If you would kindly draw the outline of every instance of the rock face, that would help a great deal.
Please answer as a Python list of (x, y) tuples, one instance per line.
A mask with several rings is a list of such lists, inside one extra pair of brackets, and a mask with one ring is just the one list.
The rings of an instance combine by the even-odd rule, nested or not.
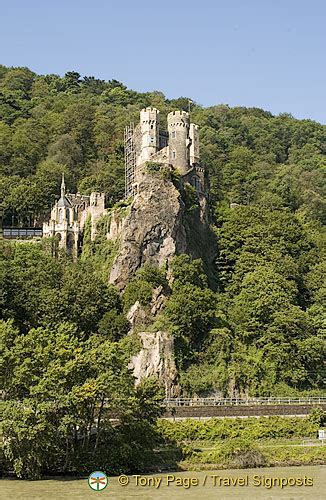
[(133, 372), (137, 385), (145, 378), (152, 376), (158, 377), (161, 383), (164, 384), (167, 397), (172, 397), (178, 395), (178, 387), (176, 383), (177, 372), (174, 360), (174, 355), (173, 340), (170, 334), (164, 331), (159, 331), (155, 332), (144, 332), (138, 333), (143, 346), (141, 350), (136, 356), (132, 357), (129, 367)]
[(132, 331), (137, 327), (141, 325), (146, 325), (148, 316), (144, 308), (140, 303), (139, 301), (136, 301), (131, 307), (127, 314), (127, 319), (129, 322), (131, 326), (131, 331)]
[(174, 255), (187, 252), (186, 232), (183, 222), (183, 216), (185, 209), (180, 193), (171, 181), (164, 179), (160, 174), (144, 176), (139, 187), (139, 192), (133, 200), (129, 214), (125, 218), (120, 231), (120, 251), (113, 263), (110, 274), (109, 281), (121, 290), (125, 287), (137, 269), (146, 262), (159, 267), (169, 262)]
[[(143, 332), (138, 333), (142, 346), (141, 350), (132, 359), (129, 367), (133, 372), (137, 385), (144, 379), (150, 376), (156, 376), (165, 387), (167, 397), (173, 396), (178, 394), (177, 377), (177, 371), (174, 358), (174, 345), (173, 338), (170, 333), (165, 331), (147, 332)], [(153, 290), (153, 296), (150, 306), (143, 307), (138, 300), (132, 305), (127, 314), (127, 318), (130, 323), (132, 332), (146, 326), (152, 322), (157, 314), (161, 311), (166, 299), (161, 286)]]
[[(201, 208), (194, 212), (188, 211), (180, 193), (171, 180), (164, 178), (163, 171), (154, 173), (145, 173), (138, 180), (138, 192), (135, 196), (127, 214), (122, 218), (118, 212), (112, 214), (110, 231), (108, 235), (109, 239), (119, 240), (119, 251), (112, 264), (109, 281), (122, 291), (134, 275), (136, 270), (147, 263), (156, 267), (167, 266), (167, 276), (169, 280), (169, 263), (176, 254), (189, 253), (195, 258), (201, 257), (209, 263), (214, 260), (211, 254), (210, 233), (207, 221), (206, 197), (199, 200)], [(151, 303), (144, 308), (138, 301), (130, 308), (127, 316), (131, 326), (131, 331), (137, 331), (143, 346), (140, 352), (132, 358), (129, 368), (133, 370), (137, 385), (146, 377), (155, 376), (164, 384), (167, 397), (178, 395), (177, 371), (174, 359), (173, 337), (166, 331), (162, 330), (152, 332), (144, 331), (164, 309), (166, 297), (161, 286), (154, 290)]]

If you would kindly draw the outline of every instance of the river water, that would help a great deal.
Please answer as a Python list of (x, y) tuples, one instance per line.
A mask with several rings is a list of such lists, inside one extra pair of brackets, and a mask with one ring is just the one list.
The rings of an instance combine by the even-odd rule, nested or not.
[(304, 467), (269, 468), (230, 470), (192, 471), (133, 476), (123, 476), (120, 482), (128, 482), (124, 486), (120, 484), (117, 477), (109, 478), (108, 486), (104, 490), (97, 492), (91, 490), (86, 479), (57, 478), (38, 481), (24, 481), (13, 479), (4, 479), (0, 481), (0, 500), (15, 500), (76, 499), (85, 500), (97, 498), (126, 500), (130, 499), (153, 500), (169, 499), (174, 500), (184, 499), (188, 500), (233, 499), (252, 500), (256, 499), (273, 500), (299, 500), (304, 499), (319, 500), (326, 500), (326, 466), (302, 466)]

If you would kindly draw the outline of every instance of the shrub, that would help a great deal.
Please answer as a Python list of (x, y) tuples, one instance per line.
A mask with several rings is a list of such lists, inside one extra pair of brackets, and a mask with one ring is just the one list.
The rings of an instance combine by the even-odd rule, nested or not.
[(105, 313), (99, 323), (98, 332), (106, 338), (107, 340), (116, 341), (123, 337), (123, 336), (127, 334), (130, 328), (130, 324), (123, 314), (119, 314), (116, 310), (112, 310), (106, 313)]
[(131, 306), (136, 302), (139, 301), (141, 305), (148, 305), (152, 298), (152, 294), (153, 288), (151, 284), (144, 280), (139, 279), (133, 280), (128, 284), (126, 288), (123, 296), (124, 310), (128, 311)]
[(145, 265), (138, 269), (135, 274), (137, 279), (146, 281), (154, 287), (167, 286), (167, 282), (164, 271), (160, 269), (149, 264), (145, 264)]

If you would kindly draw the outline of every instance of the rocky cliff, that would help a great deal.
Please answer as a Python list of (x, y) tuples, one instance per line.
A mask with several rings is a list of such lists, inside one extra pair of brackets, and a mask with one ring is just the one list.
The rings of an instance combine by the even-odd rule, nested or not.
[(160, 267), (170, 260), (175, 254), (186, 252), (187, 248), (186, 239), (186, 234), (183, 222), (184, 205), (179, 192), (172, 182), (164, 179), (158, 174), (144, 176), (138, 192), (133, 201), (129, 213), (123, 222), (120, 232), (120, 250), (113, 263), (110, 275), (110, 282), (116, 285), (119, 289), (123, 289), (138, 268), (146, 262)]
[(143, 327), (148, 326), (155, 316), (161, 312), (166, 298), (163, 293), (162, 286), (154, 289), (151, 303), (146, 307), (142, 306), (138, 301), (131, 307), (127, 315), (131, 328), (131, 332), (137, 330), (140, 341), (142, 346), (140, 351), (132, 358), (128, 368), (132, 370), (137, 385), (144, 379), (150, 376), (157, 376), (165, 388), (166, 396), (171, 397), (178, 395), (180, 389), (177, 382), (177, 370), (174, 357), (174, 340), (172, 336), (169, 332), (164, 330), (152, 331), (138, 331)]
[[(169, 264), (175, 255), (188, 253), (196, 258), (201, 257), (208, 267), (215, 256), (209, 254), (209, 249), (215, 247), (209, 244), (211, 235), (207, 222), (206, 200), (203, 196), (193, 208), (187, 200), (186, 191), (182, 184), (175, 186), (167, 172), (158, 171), (149, 173), (143, 175), (138, 186), (138, 193), (134, 198), (128, 211), (121, 218), (121, 211), (111, 212), (111, 225), (108, 238), (119, 241), (119, 250), (113, 262), (109, 280), (122, 291), (134, 275), (136, 270), (147, 263), (157, 267), (165, 266), (169, 275)], [(162, 288), (158, 288), (153, 291), (152, 303), (145, 309), (138, 301), (129, 309), (128, 318), (132, 331), (137, 331), (143, 347), (138, 354), (132, 358), (130, 365), (137, 383), (149, 376), (156, 375), (165, 386), (167, 396), (177, 395), (179, 390), (177, 383), (177, 371), (174, 359), (173, 337), (166, 331), (148, 331), (148, 327), (162, 310), (166, 299)]]
[(202, 209), (190, 216), (187, 212), (185, 203), (180, 192), (170, 179), (164, 177), (161, 172), (144, 175), (139, 186), (139, 191), (132, 202), (129, 212), (123, 221), (119, 221), (119, 231), (115, 230), (117, 225), (113, 214), (111, 225), (115, 228), (109, 233), (120, 240), (120, 249), (113, 263), (110, 274), (109, 281), (122, 291), (139, 267), (146, 263), (160, 267), (164, 265), (168, 267), (171, 260), (176, 254), (188, 253), (196, 257), (201, 257), (205, 260), (212, 261), (214, 256), (210, 256), (206, 250), (208, 240), (211, 236), (202, 211), (206, 211), (206, 204), (201, 202)]
[(172, 397), (178, 395), (179, 388), (176, 382), (177, 376), (177, 371), (174, 359), (174, 352), (173, 339), (169, 333), (165, 331), (158, 331), (156, 332), (141, 332), (138, 334), (142, 344), (142, 348), (137, 355), (132, 357), (129, 367), (132, 371), (137, 385), (145, 378), (152, 376), (157, 376), (165, 388), (166, 397)]

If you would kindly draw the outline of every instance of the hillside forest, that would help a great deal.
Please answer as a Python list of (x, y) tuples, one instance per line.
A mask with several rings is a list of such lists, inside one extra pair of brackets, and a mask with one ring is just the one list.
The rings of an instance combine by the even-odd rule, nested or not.
[[(201, 160), (207, 171), (211, 225), (216, 237), (214, 286), (210, 284), (202, 262), (183, 255), (175, 257), (172, 265), (173, 281), (166, 306), (159, 323), (174, 336), (180, 387), (183, 395), (260, 396), (292, 396), (322, 393), (324, 374), (323, 360), (325, 325), (325, 202), (326, 127), (311, 120), (299, 120), (286, 113), (277, 116), (258, 108), (232, 107), (222, 104), (205, 108), (186, 97), (167, 99), (161, 91), (139, 93), (114, 80), (106, 81), (72, 71), (62, 77), (52, 74), (39, 76), (26, 67), (11, 68), (0, 65), (0, 194), (5, 226), (40, 226), (59, 195), (62, 171), (69, 191), (89, 194), (93, 191), (105, 192), (107, 207), (117, 206), (124, 195), (123, 129), (130, 122), (138, 122), (140, 109), (152, 105), (160, 110), (162, 126), (170, 110), (190, 108), (191, 120), (199, 125)], [(149, 450), (157, 440), (154, 423), (161, 410), (159, 403), (164, 395), (158, 381), (149, 379), (135, 389), (128, 365), (129, 358), (139, 347), (139, 340), (128, 333), (127, 310), (136, 299), (146, 306), (158, 284), (169, 287), (164, 269), (140, 268), (122, 296), (108, 281), (108, 270), (115, 250), (101, 232), (95, 243), (85, 241), (83, 252), (76, 262), (64, 255), (54, 256), (45, 240), (35, 244), (21, 244), (1, 240), (1, 282), (2, 294), (1, 349), (4, 362), (1, 374), (4, 411), (5, 458), (20, 477), (38, 477), (43, 470), (82, 470), (94, 462), (109, 471), (131, 470), (145, 461), (144, 447)], [(103, 406), (120, 415), (122, 425), (112, 428)], [(95, 414), (97, 419), (96, 439), (92, 433)], [(108, 441), (111, 447), (110, 457), (106, 452)]]

